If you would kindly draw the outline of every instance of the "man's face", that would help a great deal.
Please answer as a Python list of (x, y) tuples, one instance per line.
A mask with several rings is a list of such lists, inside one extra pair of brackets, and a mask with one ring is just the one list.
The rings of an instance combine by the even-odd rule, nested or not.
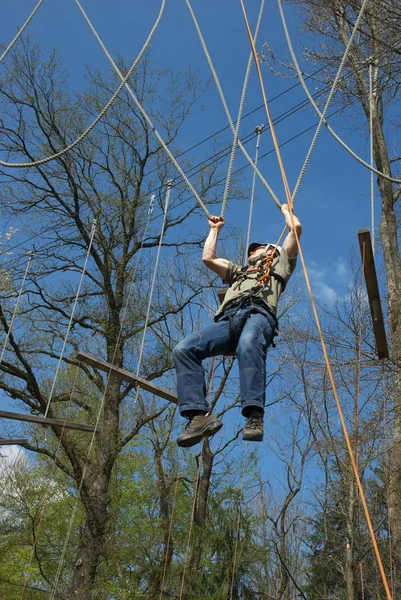
[(260, 246), (255, 249), (250, 253), (248, 257), (248, 261), (252, 264), (256, 264), (259, 260), (261, 258), (270, 258), (274, 251), (274, 246), (268, 245), (270, 246)]

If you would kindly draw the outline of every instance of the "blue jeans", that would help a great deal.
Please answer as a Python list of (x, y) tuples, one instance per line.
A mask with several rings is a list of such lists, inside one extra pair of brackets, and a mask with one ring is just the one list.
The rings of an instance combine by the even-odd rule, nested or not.
[(187, 411), (197, 410), (207, 412), (209, 408), (206, 399), (205, 371), (202, 365), (202, 360), (209, 357), (230, 353), (230, 328), (228, 316), (232, 315), (232, 328), (238, 341), (236, 353), (238, 359), (240, 386), (241, 408), (242, 414), (247, 407), (256, 407), (264, 409), (265, 401), (266, 373), (266, 353), (274, 338), (276, 326), (274, 319), (268, 312), (260, 308), (256, 309), (249, 306), (242, 308), (228, 308), (218, 321), (213, 323), (200, 331), (190, 335), (178, 344), (173, 351), (173, 358), (177, 375), (177, 393), (180, 412), (184, 417)]

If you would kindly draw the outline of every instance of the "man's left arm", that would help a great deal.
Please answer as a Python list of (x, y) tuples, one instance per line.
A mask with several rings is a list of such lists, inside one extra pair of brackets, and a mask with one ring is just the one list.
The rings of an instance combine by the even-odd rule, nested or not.
[[(287, 254), (290, 259), (296, 257), (298, 252), (297, 236), (299, 240), (302, 233), (302, 226), (298, 218), (293, 214), (291, 220), (291, 216), (289, 208), (287, 204), (283, 204), (281, 207), (281, 211), (284, 216), (286, 225), (289, 229), (289, 232), (283, 244), (283, 247)], [(294, 228), (296, 230), (297, 238), (295, 234)]]

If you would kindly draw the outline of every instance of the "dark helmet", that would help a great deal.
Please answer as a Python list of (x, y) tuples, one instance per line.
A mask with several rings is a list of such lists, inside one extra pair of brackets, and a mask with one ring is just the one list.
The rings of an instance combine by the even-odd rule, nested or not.
[(252, 242), (249, 246), (247, 252), (247, 254), (248, 258), (250, 254), (259, 247), (267, 247), (277, 248), (276, 249), (279, 255), (282, 247), (278, 246), (276, 247), (276, 244), (268, 243), (264, 243)]

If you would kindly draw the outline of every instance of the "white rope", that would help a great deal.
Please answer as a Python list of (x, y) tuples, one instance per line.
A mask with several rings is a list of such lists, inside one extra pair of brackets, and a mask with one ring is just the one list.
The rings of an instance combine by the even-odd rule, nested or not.
[(5, 351), (12, 331), (13, 325), (17, 312), (27, 276), (31, 266), (34, 256), (34, 252), (29, 252), (28, 255), (29, 257), (19, 292), (14, 308), (10, 324), (7, 333), (0, 357), (0, 364), (2, 363)]
[(124, 78), (117, 65), (111, 56), (96, 30), (78, 0), (75, 0), (90, 28), (108, 59), (119, 77), (123, 81), (122, 86), (123, 84), (130, 95), (138, 109), (143, 116), (159, 142), (181, 176), (207, 217), (210, 218), (210, 214), (202, 200), (192, 185), (174, 156), (156, 129), (153, 123), (126, 80), (128, 78)]
[[(326, 101), (323, 111), (320, 116), (320, 120), (314, 134), (313, 139), (302, 167), (295, 187), (292, 196), (292, 200), (294, 201), (304, 176), (322, 126), (325, 120), (328, 109), (337, 87), (337, 85), (349, 54), (355, 35), (356, 34), (366, 6), (369, 0), (364, 0), (345, 50), (336, 75)], [(278, 1), (281, 7), (281, 0)]]
[[(83, 140), (93, 129), (109, 109), (122, 90), (124, 86), (132, 74), (141, 58), (148, 47), (159, 24), (164, 10), (166, 0), (162, 0), (161, 8), (155, 23), (142, 49), (127, 73), (124, 77), (121, 74), (121, 82), (116, 91), (105, 106), (92, 123), (75, 141), (62, 150), (46, 158), (26, 163), (10, 163), (0, 160), (0, 165), (5, 167), (14, 168), (25, 168), (36, 167), (49, 162), (63, 155), (67, 152), (71, 150)], [(78, 4), (80, 8), (78, 0), (75, 0)]]
[[(231, 153), (227, 175), (226, 183), (222, 201), (221, 216), (224, 216), (228, 199), (228, 195), (231, 182), (232, 174), (238, 141), (244, 104), (253, 60), (253, 55), (250, 51), (243, 87), (240, 103), (237, 119), (234, 136)], [(265, 4), (265, 0), (262, 0), (254, 36), (255, 43), (259, 33), (259, 31)], [(255, 177), (255, 170), (254, 175)]]
[[(256, 173), (254, 170), (253, 175), (250, 204), (247, 234), (245, 247), (244, 254), (244, 261), (246, 262), (248, 257), (247, 252), (250, 240), (250, 236), (252, 221), (255, 191), (256, 177)], [(264, 127), (264, 124), (255, 128), (255, 132), (257, 135), (256, 141), (255, 160), (255, 166), (258, 162), (260, 139), (260, 137)]]
[(154, 290), (159, 262), (162, 244), (167, 218), (168, 209), (171, 190), (174, 184), (173, 180), (166, 181), (166, 191), (164, 207), (164, 215), (161, 230), (160, 238), (156, 257), (154, 271), (150, 290), (148, 294), (149, 298), (142, 338), (137, 367), (136, 374), (138, 377), (140, 371), (142, 358), (145, 342), (153, 297)]
[[(374, 108), (373, 83), (373, 75), (372, 62), (370, 62), (369, 69), (369, 103), (370, 113), (369, 117), (370, 127), (370, 163), (372, 168), (374, 165), (374, 159), (373, 136), (373, 112)], [(372, 169), (370, 172), (370, 180), (371, 202), (371, 230), (372, 250), (373, 256), (375, 259), (375, 196), (374, 173)]]
[[(79, 483), (75, 500), (67, 531), (63, 548), (60, 558), (54, 583), (51, 592), (49, 600), (54, 600), (63, 567), (74, 522), (78, 507), (78, 502), (86, 475), (88, 464), (98, 429), (103, 408), (110, 379), (112, 372), (112, 368), (108, 372), (104, 391), (101, 399), (93, 432), (82, 472), (81, 479)], [(129, 302), (135, 281), (135, 277), (139, 262), (139, 257), (142, 251), (146, 233), (154, 208), (155, 195), (152, 194), (148, 211), (148, 217), (142, 238), (143, 240), (138, 255), (133, 277), (132, 277), (125, 308), (122, 317), (117, 342), (111, 364), (114, 364), (114, 362), (125, 319), (129, 305)], [(168, 181), (166, 185), (167, 187), (164, 218), (161, 231), (164, 231), (166, 221), (166, 217), (172, 182)], [(160, 252), (161, 240), (160, 241), (156, 264), (158, 260)], [(156, 265), (154, 277), (154, 282), (156, 275)], [(139, 373), (139, 365), (136, 373)], [(147, 315), (146, 324), (148, 320)]]
[(11, 42), (0, 57), (0, 63), (2, 62), (17, 41), (20, 37), (35, 15), (44, 1), (45, 0), (39, 0), (38, 4), (35, 7), (21, 28), (19, 28), (17, 33)]
[(76, 307), (78, 302), (83, 281), (86, 271), (86, 269), (90, 254), (97, 225), (96, 219), (94, 219), (92, 226), (90, 238), (85, 260), (82, 270), (81, 275), (72, 310), (65, 337), (64, 338), (63, 344), (52, 385), (47, 404), (46, 409), (44, 416), (46, 418), (48, 414), (51, 402), (55, 388), (58, 375), (62, 362), (67, 342), (68, 337), (71, 329), (75, 314)]
[[(185, 0), (192, 18), (205, 55), (213, 76), (225, 112), (231, 129), (234, 136), (235, 136), (235, 129), (221, 85), (202, 34), (201, 30), (198, 23), (189, 0)], [(266, 180), (257, 168), (244, 147), (240, 140), (238, 140), (238, 145), (246, 158), (271, 196), (278, 207), (281, 208), (281, 204), (277, 197)]]
[[(297, 60), (292, 44), (284, 13), (282, 7), (282, 0), (278, 0), (278, 4), (287, 43), (299, 80), (310, 102), (320, 118), (322, 118), (322, 114), (318, 106), (315, 102), (307, 87)], [(396, 184), (400, 184), (401, 180), (395, 179), (379, 171), (373, 167), (367, 162), (357, 155), (340, 137), (332, 128), (325, 118), (323, 122), (327, 129), (346, 151), (361, 164), (377, 175)]]

